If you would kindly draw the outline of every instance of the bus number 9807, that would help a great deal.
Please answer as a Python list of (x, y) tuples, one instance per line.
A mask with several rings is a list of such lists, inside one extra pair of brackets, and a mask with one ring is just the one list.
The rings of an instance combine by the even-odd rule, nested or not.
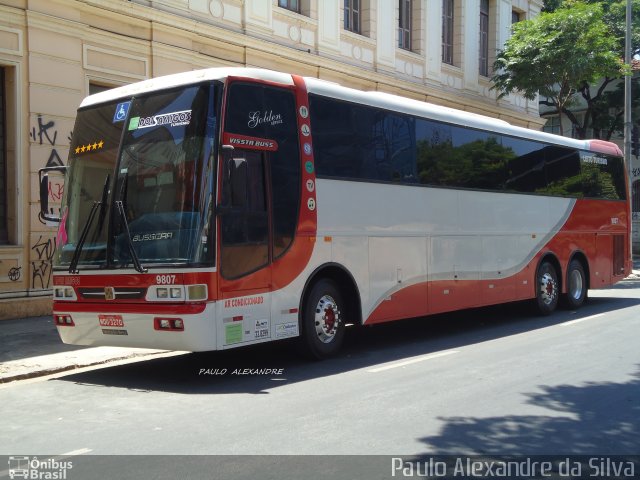
[(175, 280), (176, 276), (174, 275), (157, 275), (156, 278), (156, 284), (161, 285), (170, 285), (175, 284)]

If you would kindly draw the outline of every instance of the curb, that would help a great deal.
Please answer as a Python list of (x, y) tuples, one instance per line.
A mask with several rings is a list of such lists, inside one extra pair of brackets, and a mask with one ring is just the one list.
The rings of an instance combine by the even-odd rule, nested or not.
[[(135, 361), (148, 358), (161, 358), (186, 353), (161, 350), (118, 348), (122, 352), (113, 352), (114, 348), (108, 347), (93, 347), (85, 350), (46, 355), (5, 362), (0, 367), (0, 385), (7, 384), (12, 382), (59, 374), (64, 372), (98, 366), (116, 362)], [(110, 349), (105, 351), (99, 349)]]

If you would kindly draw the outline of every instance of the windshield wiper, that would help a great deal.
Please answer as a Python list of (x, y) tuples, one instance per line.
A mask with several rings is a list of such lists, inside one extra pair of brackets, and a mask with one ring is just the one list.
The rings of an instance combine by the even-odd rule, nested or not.
[(100, 214), (98, 220), (98, 226), (96, 232), (96, 239), (101, 233), (103, 228), (105, 217), (107, 202), (108, 189), (108, 185), (110, 180), (110, 174), (107, 174), (104, 185), (100, 204), (101, 204)]
[(88, 216), (87, 220), (84, 225), (83, 229), (69, 266), (69, 273), (74, 274), (80, 273), (77, 267), (83, 247), (90, 229), (99, 207), (102, 207), (100, 213), (98, 230), (101, 231), (104, 220), (104, 216), (110, 176), (108, 173), (106, 176), (100, 201), (94, 201)]
[(98, 208), (102, 202), (94, 201), (88, 217), (75, 250), (71, 261), (69, 267), (69, 273), (74, 274), (80, 273), (77, 269), (77, 265), (79, 261), (80, 255), (88, 233), (90, 227), (92, 223)]
[(119, 200), (115, 202), (116, 207), (121, 219), (124, 229), (128, 247), (135, 270), (141, 273), (146, 273), (148, 270), (141, 265), (138, 255), (135, 251), (133, 243), (131, 237), (128, 223), (124, 206), (122, 201)]

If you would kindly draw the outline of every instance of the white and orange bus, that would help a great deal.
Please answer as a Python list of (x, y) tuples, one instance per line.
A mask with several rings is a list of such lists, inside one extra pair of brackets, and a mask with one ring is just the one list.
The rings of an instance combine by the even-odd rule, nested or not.
[[(340, 348), (346, 323), (366, 325), (530, 298), (543, 315), (552, 313), (560, 300), (575, 309), (584, 303), (589, 288), (608, 287), (631, 273), (629, 191), (621, 151), (613, 144), (600, 141), (578, 141), (513, 126), (503, 121), (381, 93), (358, 91), (316, 79), (257, 69), (216, 68), (148, 80), (86, 97), (78, 111), (65, 178), (65, 193), (60, 214), (54, 270), (54, 319), (65, 344), (130, 346), (195, 351), (223, 349), (299, 336), (301, 344), (315, 357), (331, 356)], [(51, 220), (46, 199), (48, 171), (41, 171), (42, 216)]]

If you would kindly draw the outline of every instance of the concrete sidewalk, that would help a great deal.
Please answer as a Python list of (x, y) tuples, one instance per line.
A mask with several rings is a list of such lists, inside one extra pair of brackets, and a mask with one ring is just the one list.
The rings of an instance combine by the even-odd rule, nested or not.
[[(185, 352), (170, 352), (159, 350), (107, 347), (85, 347), (62, 344), (51, 316), (0, 321), (0, 384), (18, 380), (54, 374), (70, 370), (118, 361), (141, 358), (150, 358), (177, 355)], [(634, 269), (630, 278), (640, 278), (640, 257), (635, 257), (634, 262)]]
[(165, 355), (169, 352), (162, 350), (139, 349), (110, 347), (86, 347), (63, 344), (59, 337), (51, 316), (43, 316), (12, 320), (6, 320), (0, 321), (0, 384), (13, 381), (49, 375), (74, 369), (103, 364), (111, 362), (142, 357), (155, 357)]

